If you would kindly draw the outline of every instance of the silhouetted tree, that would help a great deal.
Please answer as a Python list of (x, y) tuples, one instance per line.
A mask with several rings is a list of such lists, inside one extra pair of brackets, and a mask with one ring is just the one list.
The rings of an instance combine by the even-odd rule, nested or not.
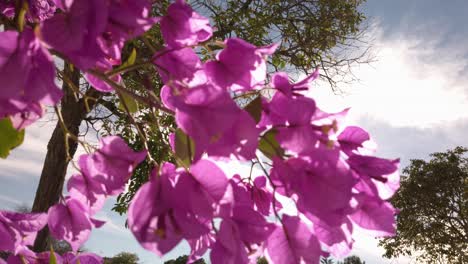
[(419, 262), (434, 263), (468, 263), (468, 167), (467, 148), (458, 147), (446, 152), (434, 153), (430, 155), (431, 159), (427, 161), (418, 159), (412, 160), (409, 166), (404, 169), (400, 189), (392, 199), (392, 204), (401, 210), (397, 217), (397, 236), (384, 239), (379, 243), (385, 250), (384, 256), (390, 258), (402, 255), (416, 256)]

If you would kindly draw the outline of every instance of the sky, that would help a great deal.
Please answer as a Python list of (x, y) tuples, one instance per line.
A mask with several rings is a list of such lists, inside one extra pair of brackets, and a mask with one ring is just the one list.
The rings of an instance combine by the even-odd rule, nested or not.
[[(391, 158), (400, 158), (403, 167), (409, 164), (410, 159), (423, 159), (433, 152), (444, 151), (459, 145), (468, 146), (468, 30), (467, 26), (468, 2), (464, 0), (368, 0), (363, 9), (369, 20), (371, 27), (369, 34), (374, 39), (372, 51), (377, 61), (369, 65), (360, 65), (352, 69), (359, 81), (342, 87), (344, 95), (335, 95), (324, 85), (316, 84), (311, 93), (320, 107), (326, 110), (340, 110), (346, 107), (351, 107), (349, 121), (367, 129), (378, 146), (377, 154), (382, 157)], [(7, 160), (0, 160), (0, 209), (13, 209), (17, 206), (32, 203), (46, 151), (47, 142), (56, 123), (46, 120), (42, 120), (27, 130), (25, 142), (21, 147), (17, 148)], [(113, 201), (109, 200), (104, 209), (97, 217), (107, 221), (106, 225), (92, 234), (85, 247), (89, 250), (105, 256), (111, 256), (123, 251), (134, 252), (138, 254), (143, 263), (160, 263), (189, 252), (185, 243), (169, 254), (162, 260), (143, 250), (124, 226), (125, 218), (111, 211)], [(355, 244), (354, 253), (370, 264), (379, 263), (416, 263), (410, 259), (404, 258), (389, 260), (381, 258), (382, 252), (375, 239), (360, 233)]]

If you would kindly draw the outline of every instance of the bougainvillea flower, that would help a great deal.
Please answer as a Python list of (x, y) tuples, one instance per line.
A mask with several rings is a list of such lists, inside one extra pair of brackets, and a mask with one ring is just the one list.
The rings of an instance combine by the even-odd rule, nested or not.
[(53, 16), (56, 10), (56, 6), (54, 1), (52, 0), (28, 0), (29, 8), (27, 15), (27, 19), (30, 21), (39, 20), (37, 21), (42, 21), (49, 18)]
[(154, 55), (153, 62), (156, 66), (163, 82), (167, 84), (169, 80), (183, 82), (190, 86), (196, 86), (205, 82), (206, 82), (206, 78), (201, 61), (197, 54), (190, 48), (165, 48)]
[[(42, 21), (49, 18), (53, 16), (56, 10), (56, 6), (55, 2), (60, 0), (27, 0), (28, 5), (28, 9), (25, 16), (28, 21), (33, 23), (38, 21)], [(14, 18), (15, 14), (15, 1), (11, 0), (5, 0), (0, 3), (0, 12), (4, 15), (9, 18)]]
[(79, 264), (77, 263), (84, 264), (102, 264), (103, 262), (103, 258), (95, 254), (91, 253), (80, 253), (76, 255), (71, 252), (67, 252), (62, 256), (63, 264)]
[(82, 0), (80, 1), (73, 1), (70, 6), (66, 6), (64, 12), (54, 15), (53, 17), (42, 22), (41, 26), (41, 30), (44, 41), (69, 59), (82, 70), (86, 70), (95, 66), (96, 62), (105, 58), (105, 55), (98, 44), (97, 39), (104, 31), (107, 25), (108, 14), (109, 10), (106, 1)]
[[(343, 220), (351, 209), (349, 202), (352, 196), (352, 188), (357, 181), (352, 175), (345, 162), (339, 159), (339, 151), (325, 150), (321, 153), (316, 155), (310, 162), (297, 158), (293, 158), (283, 161), (275, 158), (271, 176), (280, 193), (289, 196), (295, 193), (298, 198), (297, 205), (299, 210), (314, 222), (321, 220), (335, 226), (341, 224)], [(327, 202), (323, 203), (324, 198)]]
[(311, 83), (319, 76), (319, 72), (317, 68), (313, 73), (302, 80), (296, 83), (291, 83), (287, 73), (281, 72), (275, 73), (272, 77), (272, 86), (279, 91), (283, 93), (286, 97), (291, 97), (294, 95), (299, 96), (303, 96), (297, 92), (309, 90)]
[(209, 248), (211, 248), (216, 240), (213, 234), (209, 233), (207, 234), (202, 236), (197, 239), (191, 239), (187, 240), (189, 245), (190, 245), (191, 251), (187, 263), (193, 263), (200, 259), (206, 253)]
[(176, 171), (174, 165), (167, 163), (162, 165), (159, 177), (155, 175), (158, 171), (154, 171), (151, 180), (140, 188), (130, 205), (128, 223), (132, 232), (143, 247), (159, 255), (165, 254), (179, 243), (182, 238), (196, 240), (209, 233), (212, 219), (215, 211), (215, 206), (223, 196), (228, 183), (226, 176), (214, 163), (206, 160), (201, 160), (191, 166), (190, 173), (183, 171)]
[(347, 161), (350, 166), (353, 170), (355, 175), (360, 181), (355, 187), (359, 191), (372, 196), (377, 196), (384, 200), (388, 199), (400, 188), (400, 175), (398, 170), (399, 164), (399, 160), (391, 160), (368, 156), (354, 154)]
[(153, 170), (150, 180), (141, 187), (133, 198), (128, 211), (128, 225), (133, 234), (142, 247), (161, 256), (169, 251), (179, 243), (182, 238), (177, 225), (172, 211), (170, 211), (170, 206), (169, 192), (173, 192), (173, 185), (170, 180), (175, 175), (175, 166), (169, 163), (165, 163), (161, 167), (159, 177), (157, 172), (158, 168)]
[(244, 264), (249, 263), (249, 260), (246, 248), (242, 242), (239, 232), (238, 226), (232, 221), (228, 220), (223, 220), (217, 233), (216, 237), (216, 241), (213, 246), (211, 251), (210, 256), (211, 263), (216, 264), (226, 263), (227, 264)]
[(210, 61), (205, 64), (205, 68), (207, 75), (211, 80), (214, 83), (220, 87), (234, 91), (242, 90), (243, 91), (249, 90), (263, 86), (266, 78), (266, 65), (265, 56), (273, 54), (277, 46), (278, 45), (273, 45), (262, 47), (257, 47), (238, 38), (230, 38), (225, 43), (226, 47), (216, 55), (216, 60)]
[[(51, 252), (50, 251), (46, 251), (44, 252), (38, 253), (35, 258), (33, 263), (36, 264), (50, 264), (51, 254)], [(56, 264), (64, 264), (67, 262), (64, 262), (63, 258), (58, 253), (54, 252), (53, 252), (56, 262)]]
[[(71, 197), (79, 201), (84, 205), (86, 205), (89, 209), (89, 214), (93, 215), (100, 210), (103, 206), (106, 198), (105, 191), (104, 187), (100, 183), (85, 175), (79, 174), (74, 174), (69, 180), (67, 184), (67, 189)], [(81, 156), (78, 164), (83, 164), (85, 156)]]
[(212, 156), (229, 157), (231, 154), (241, 159), (250, 159), (254, 157), (256, 147), (258, 144), (258, 136), (259, 132), (253, 119), (248, 113), (238, 107), (232, 99), (227, 91), (210, 85), (202, 85), (190, 89), (174, 87), (164, 86), (161, 92), (161, 97), (165, 105), (176, 112), (176, 122), (181, 129), (195, 141), (195, 160), (199, 159), (204, 151)]
[[(273, 126), (277, 132), (275, 138), (280, 143), (281, 147), (298, 155), (307, 155), (316, 151), (317, 143), (324, 145), (328, 145), (328, 135), (324, 131), (324, 127), (319, 124), (314, 124), (313, 119), (317, 108), (314, 100), (303, 96), (289, 96), (282, 92), (276, 92), (272, 99), (269, 103), (264, 103), (263, 111), (259, 126), (263, 128)], [(323, 126), (329, 126), (328, 123)]]
[(88, 208), (77, 200), (72, 198), (67, 198), (63, 204), (57, 204), (51, 207), (48, 212), (49, 216), (48, 225), (51, 234), (54, 238), (67, 241), (75, 252), (86, 242), (89, 237), (93, 225), (88, 214)]
[(31, 29), (27, 28), (21, 33), (10, 31), (0, 32), (0, 37), (2, 40), (0, 43), (0, 83), (2, 83), (2, 92), (0, 96), (0, 117), (9, 116), (14, 116), (16, 121), (14, 124), (19, 129), (23, 128), (42, 115), (41, 104), (48, 105), (55, 105), (60, 99), (62, 95), (60, 90), (54, 82), (55, 74), (55, 69), (52, 58), (39, 40), (35, 36)]
[(97, 40), (100, 47), (110, 61), (114, 64), (121, 64), (121, 51), (124, 45), (125, 41), (140, 35), (151, 28), (158, 20), (157, 18), (150, 18), (151, 6), (149, 0), (127, 0), (121, 1), (117, 0), (109, 1), (107, 26), (104, 31), (99, 35)]
[(108, 136), (101, 139), (98, 150), (94, 153), (85, 155), (80, 160), (80, 166), (83, 174), (93, 181), (99, 182), (104, 188), (106, 195), (115, 195), (121, 193), (124, 189), (125, 185), (134, 169), (138, 164), (144, 160), (147, 154), (145, 150), (139, 152), (135, 152), (127, 145), (123, 139), (117, 136)]
[(267, 260), (271, 263), (293, 264), (302, 263), (319, 263), (320, 257), (322, 252), (318, 241), (316, 237), (306, 224), (301, 221), (299, 217), (295, 217), (286, 215), (283, 215), (282, 220), (282, 225), (277, 226), (276, 228), (266, 241), (266, 253)]
[(239, 235), (241, 240), (246, 244), (259, 244), (264, 241), (270, 235), (274, 228), (274, 224), (268, 223), (263, 215), (255, 211), (253, 208), (245, 206), (238, 206), (233, 209), (233, 213), (229, 220), (235, 222), (238, 227)]
[(47, 214), (41, 213), (18, 213), (6, 211), (0, 211), (0, 250), (10, 251), (16, 254), (25, 249), (27, 249), (27, 246), (33, 245), (35, 239), (38, 231), (40, 231), (47, 223)]
[(0, 101), (1, 107), (3, 108), (0, 114), (1, 118), (9, 116), (14, 128), (18, 130), (24, 129), (26, 127), (30, 125), (36, 121), (41, 118), (44, 112), (43, 108), (41, 104), (37, 102), (27, 102), (15, 100), (9, 100), (6, 102)]
[(350, 219), (359, 226), (366, 230), (371, 234), (375, 236), (383, 237), (388, 236), (394, 236), (396, 232), (395, 215), (399, 212), (390, 203), (382, 200), (375, 197), (369, 196), (365, 194), (358, 194), (354, 196), (358, 203), (358, 209), (355, 213), (350, 216)]
[[(271, 192), (266, 188), (266, 177), (262, 176), (258, 176), (253, 180), (253, 184), (247, 183), (241, 179), (239, 175), (234, 175), (230, 180), (230, 186), (232, 189), (232, 194), (229, 200), (229, 202), (233, 208), (238, 207), (244, 207), (255, 208), (257, 212), (265, 216), (270, 216), (270, 209), (273, 204), (273, 196)], [(278, 209), (282, 208), (278, 201), (275, 205)], [(232, 209), (229, 215), (232, 214)]]
[(212, 29), (207, 18), (202, 16), (197, 13), (183, 0), (175, 0), (177, 1), (168, 7), (167, 14), (160, 20), (161, 32), (164, 40), (169, 47), (182, 47), (191, 46), (207, 40), (212, 36)]
[(7, 262), (5, 263), (12, 264), (37, 264), (37, 254), (32, 251), (28, 249), (24, 249), (26, 250), (22, 250), (19, 254), (14, 255), (10, 255), (7, 259)]
[(321, 243), (325, 245), (329, 253), (338, 258), (346, 257), (351, 251), (354, 241), (352, 237), (353, 226), (350, 220), (346, 218), (343, 222), (341, 226), (330, 226), (324, 221), (320, 221), (314, 222), (314, 230), (315, 234)]
[(344, 152), (348, 155), (350, 155), (359, 148), (363, 147), (363, 143), (371, 139), (368, 132), (361, 128), (356, 126), (347, 126), (338, 136), (338, 143), (339, 143), (342, 150)]
[[(254, 203), (258, 212), (266, 216), (270, 215), (270, 208), (272, 207), (273, 199), (273, 195), (266, 187), (266, 177), (260, 176), (255, 178), (252, 185), (248, 187), (250, 190), (251, 196)], [(281, 208), (281, 204), (276, 203), (276, 208)]]

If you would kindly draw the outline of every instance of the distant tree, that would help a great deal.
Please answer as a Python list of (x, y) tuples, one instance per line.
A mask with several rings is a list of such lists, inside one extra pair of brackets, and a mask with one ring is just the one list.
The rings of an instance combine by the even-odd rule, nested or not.
[(383, 239), (380, 244), (385, 250), (384, 256), (388, 258), (396, 257), (401, 255), (416, 256), (419, 262), (434, 263), (468, 263), (468, 167), (467, 148), (459, 147), (445, 152), (431, 154), (431, 161), (418, 160), (411, 160), (410, 165), (404, 169), (401, 187), (392, 200), (392, 204), (401, 210), (397, 218), (397, 233), (395, 237)]
[[(186, 255), (182, 256), (181, 256), (174, 260), (170, 260), (163, 263), (165, 264), (186, 264), (188, 260), (188, 256)], [(205, 264), (207, 263), (203, 260), (205, 259), (200, 259), (192, 263), (197, 264)]]
[(133, 253), (125, 252), (121, 252), (111, 258), (105, 258), (104, 263), (105, 264), (138, 264), (139, 259), (137, 255)]
[(321, 258), (320, 263), (321, 264), (334, 264), (333, 260), (331, 258), (327, 257), (328, 258)]
[(361, 258), (355, 255), (351, 255), (353, 256), (346, 257), (343, 261), (344, 262), (339, 262), (336, 264), (365, 264), (365, 261), (363, 261), (360, 259)]

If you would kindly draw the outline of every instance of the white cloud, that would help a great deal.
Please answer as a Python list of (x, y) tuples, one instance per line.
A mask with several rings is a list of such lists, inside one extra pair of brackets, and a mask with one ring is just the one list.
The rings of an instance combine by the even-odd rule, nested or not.
[(318, 105), (331, 110), (336, 110), (349, 106), (353, 107), (350, 113), (350, 118), (356, 120), (362, 117), (369, 117), (388, 123), (393, 126), (405, 126), (428, 127), (454, 121), (463, 118), (468, 118), (468, 96), (466, 83), (462, 76), (463, 70), (468, 68), (468, 61), (458, 59), (463, 55), (468, 55), (468, 48), (461, 48), (458, 43), (448, 43), (440, 48), (441, 39), (423, 39), (401, 35), (385, 41), (381, 34), (382, 30), (376, 29), (377, 35), (375, 48), (377, 52), (377, 61), (369, 65), (359, 65), (354, 68), (354, 74), (362, 81), (340, 87), (348, 95), (340, 96), (333, 95), (326, 85), (318, 85), (310, 92), (317, 100)]

